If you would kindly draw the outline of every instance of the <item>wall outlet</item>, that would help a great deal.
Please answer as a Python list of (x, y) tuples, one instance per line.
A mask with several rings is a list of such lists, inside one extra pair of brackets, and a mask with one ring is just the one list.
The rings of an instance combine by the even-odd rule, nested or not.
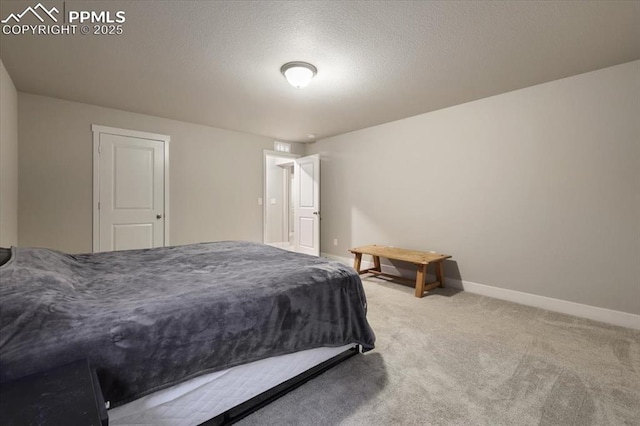
[(259, 197), (258, 200), (258, 205), (263, 205), (263, 201), (262, 197)]
[(333, 239), (333, 244), (334, 246), (338, 246), (338, 239), (336, 238)]

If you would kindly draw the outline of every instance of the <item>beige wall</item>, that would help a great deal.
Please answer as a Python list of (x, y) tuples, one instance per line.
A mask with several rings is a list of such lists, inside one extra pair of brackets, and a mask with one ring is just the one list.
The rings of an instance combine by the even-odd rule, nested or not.
[[(155, 117), (23, 93), (19, 93), (19, 119), (20, 141), (19, 175), (21, 179), (19, 209), (20, 246), (48, 247), (74, 253), (92, 251), (92, 138), (91, 125), (95, 124), (170, 135), (170, 182), (171, 244), (175, 245), (214, 240), (235, 239), (262, 241), (262, 207), (257, 204), (258, 197), (262, 197), (263, 149), (273, 149), (273, 139)], [(295, 152), (302, 152), (303, 147), (293, 144)]]
[[(441, 251), (453, 255), (454, 262), (448, 264), (446, 274), (468, 281), (636, 314), (640, 314), (640, 65), (637, 61), (326, 139), (309, 146), (306, 153), (322, 153), (322, 251), (345, 257), (350, 246), (375, 243)], [(333, 238), (338, 238), (339, 246), (333, 246)]]
[(0, 61), (0, 246), (5, 247), (18, 244), (18, 95), (15, 87), (1, 60)]
[[(285, 174), (285, 170), (277, 165), (281, 161), (279, 157), (268, 155), (265, 160), (266, 173), (265, 191), (265, 227), (265, 242), (270, 243), (288, 241), (285, 237), (284, 224), (285, 194), (283, 190), (283, 182)], [(277, 203), (271, 204), (272, 198)]]

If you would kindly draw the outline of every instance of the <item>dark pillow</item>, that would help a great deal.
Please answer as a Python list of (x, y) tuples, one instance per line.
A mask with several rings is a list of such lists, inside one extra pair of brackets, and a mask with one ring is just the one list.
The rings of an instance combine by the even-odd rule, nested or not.
[(0, 266), (4, 265), (4, 264), (10, 260), (11, 256), (11, 248), (1, 248), (0, 246)]

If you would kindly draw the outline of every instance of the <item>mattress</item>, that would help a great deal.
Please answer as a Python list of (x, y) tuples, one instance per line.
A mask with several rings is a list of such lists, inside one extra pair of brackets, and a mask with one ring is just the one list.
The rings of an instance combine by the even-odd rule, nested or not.
[(109, 425), (129, 425), (190, 426), (202, 423), (262, 393), (355, 346), (351, 344), (339, 347), (323, 347), (275, 357), (268, 358), (201, 376), (159, 391), (126, 404), (109, 410)]

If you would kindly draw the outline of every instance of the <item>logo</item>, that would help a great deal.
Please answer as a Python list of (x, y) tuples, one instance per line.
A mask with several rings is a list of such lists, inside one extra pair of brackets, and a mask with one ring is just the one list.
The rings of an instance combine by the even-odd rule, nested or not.
[[(63, 13), (55, 6), (49, 9), (40, 3), (34, 6), (29, 6), (21, 12), (10, 13), (6, 18), (1, 20), (2, 28), (2, 34), (9, 35), (22, 35), (26, 34), (37, 35), (73, 35), (77, 34), (88, 35), (123, 35), (124, 29), (123, 25), (126, 21), (125, 10), (67, 10), (64, 1), (57, 5), (62, 8)], [(40, 21), (34, 25), (35, 20)]]
[(13, 19), (15, 23), (19, 23), (22, 18), (29, 12), (37, 18), (40, 22), (44, 23), (45, 21), (42, 17), (37, 11), (39, 9), (41, 13), (43, 13), (55, 22), (58, 22), (57, 18), (53, 14), (55, 11), (56, 15), (60, 11), (55, 7), (53, 7), (49, 10), (40, 3), (39, 3), (34, 7), (28, 6), (23, 12), (18, 14), (12, 13), (5, 19), (0, 22), (3, 24), (7, 24)]

